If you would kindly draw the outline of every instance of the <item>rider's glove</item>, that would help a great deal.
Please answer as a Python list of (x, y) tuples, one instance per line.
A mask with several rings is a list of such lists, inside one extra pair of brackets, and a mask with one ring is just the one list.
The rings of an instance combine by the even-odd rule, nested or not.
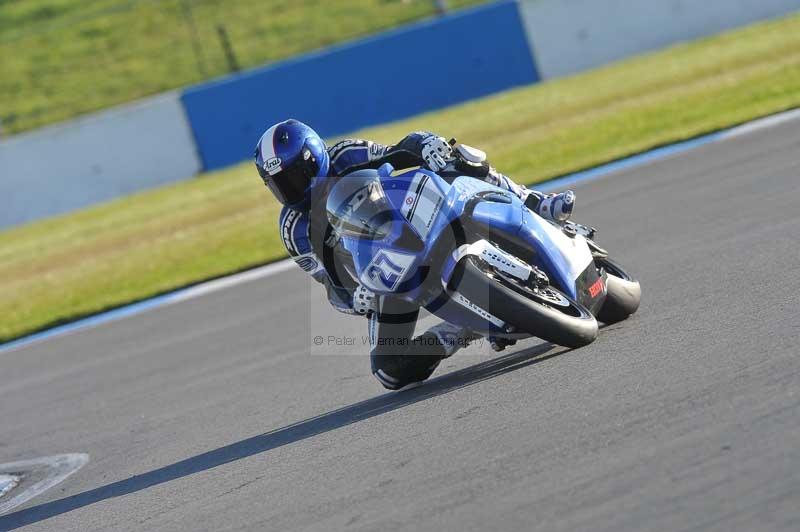
[(422, 141), (422, 148), (421, 155), (428, 169), (434, 172), (438, 172), (446, 167), (449, 161), (452, 157), (452, 149), (445, 139), (439, 136), (431, 135)]
[(377, 309), (377, 301), (373, 292), (361, 285), (360, 285), (353, 291), (352, 307), (355, 313), (362, 315), (368, 315)]

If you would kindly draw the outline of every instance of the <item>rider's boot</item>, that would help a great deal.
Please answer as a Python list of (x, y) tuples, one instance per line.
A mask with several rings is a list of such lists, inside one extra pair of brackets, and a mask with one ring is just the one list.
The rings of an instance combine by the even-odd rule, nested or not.
[(575, 192), (568, 190), (563, 192), (555, 194), (544, 194), (537, 191), (530, 191), (525, 200), (525, 205), (532, 211), (545, 218), (553, 221), (557, 223), (562, 224), (568, 220), (572, 214), (575, 202)]

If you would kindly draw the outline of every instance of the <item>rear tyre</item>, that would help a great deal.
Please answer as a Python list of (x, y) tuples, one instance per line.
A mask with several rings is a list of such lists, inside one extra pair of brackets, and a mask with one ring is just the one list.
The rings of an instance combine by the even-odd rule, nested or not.
[(608, 258), (595, 258), (595, 265), (599, 268), (604, 268), (608, 275), (606, 284), (608, 292), (605, 302), (597, 315), (598, 320), (607, 324), (612, 324), (626, 319), (638, 310), (641, 297), (641, 285), (617, 263)]
[(596, 319), (587, 308), (550, 286), (543, 289), (534, 289), (509, 276), (490, 267), (473, 257), (466, 257), (457, 266), (451, 284), (461, 294), (475, 304), (501, 320), (514, 326), (517, 332), (524, 332), (556, 344), (573, 348), (585, 346), (596, 339), (598, 332), (598, 325)]

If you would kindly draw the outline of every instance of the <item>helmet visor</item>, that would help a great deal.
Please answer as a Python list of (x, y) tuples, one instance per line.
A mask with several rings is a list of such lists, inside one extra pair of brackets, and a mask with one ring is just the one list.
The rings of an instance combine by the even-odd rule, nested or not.
[(271, 176), (263, 167), (259, 167), (259, 173), (266, 185), (281, 204), (290, 206), (300, 203), (305, 200), (309, 187), (319, 171), (319, 165), (308, 149), (304, 148), (300, 156), (287, 167)]

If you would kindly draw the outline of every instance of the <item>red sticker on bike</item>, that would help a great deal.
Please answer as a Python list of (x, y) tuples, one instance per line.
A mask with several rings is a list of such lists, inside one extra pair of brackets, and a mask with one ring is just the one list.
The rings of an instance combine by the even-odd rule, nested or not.
[(602, 291), (604, 287), (603, 280), (602, 278), (598, 278), (588, 289), (590, 296), (593, 298), (597, 297)]

